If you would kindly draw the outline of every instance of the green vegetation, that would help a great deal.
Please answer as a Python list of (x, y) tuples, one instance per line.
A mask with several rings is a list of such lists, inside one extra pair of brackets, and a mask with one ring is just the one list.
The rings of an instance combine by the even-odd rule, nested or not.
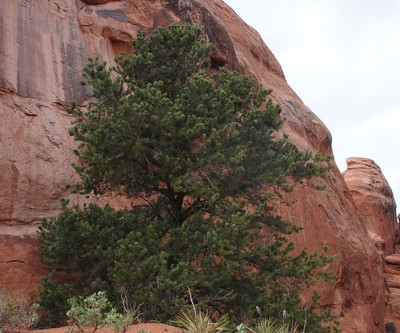
[(13, 298), (7, 290), (0, 290), (0, 333), (17, 332), (21, 331), (21, 330), (30, 328), (36, 325), (39, 319), (39, 316), (37, 312), (38, 308), (38, 304), (30, 305), (26, 298), (22, 297)]
[(135, 323), (138, 319), (138, 313), (135, 311), (128, 311), (124, 314), (118, 313), (116, 309), (111, 304), (107, 298), (105, 291), (100, 291), (84, 298), (80, 297), (76, 297), (69, 299), (70, 308), (66, 314), (69, 318), (70, 328), (69, 332), (72, 332), (76, 325), (83, 332), (81, 325), (93, 327), (92, 332), (93, 333), (100, 328), (107, 327), (112, 329), (114, 333), (124, 333), (131, 324)]
[(393, 322), (389, 322), (385, 324), (385, 332), (390, 333), (395, 333), (397, 331), (396, 328), (395, 324)]
[(54, 271), (47, 276), (41, 278), (41, 283), (43, 288), (40, 293), (40, 305), (38, 310), (45, 311), (46, 315), (41, 317), (38, 326), (41, 327), (55, 327), (61, 324), (65, 324), (66, 317), (66, 313), (69, 308), (67, 300), (73, 296), (72, 284), (62, 284), (57, 281), (56, 276), (56, 272)]
[(175, 325), (183, 329), (187, 333), (214, 333), (227, 332), (231, 331), (228, 317), (224, 316), (220, 317), (217, 321), (214, 322), (211, 317), (208, 313), (204, 313), (198, 310), (193, 306), (193, 310), (189, 310), (181, 311), (174, 322)]
[(275, 320), (273, 321), (269, 319), (263, 319), (256, 323), (254, 329), (248, 329), (253, 333), (295, 333), (300, 331), (298, 325), (299, 324), (293, 323), (289, 322), (291, 321), (285, 322)]
[(192, 297), (190, 290), (189, 291), (190, 300), (192, 305), (192, 309), (186, 310), (181, 310), (173, 323), (178, 327), (179, 327), (186, 333), (217, 333), (233, 331), (230, 327), (229, 318), (225, 315), (219, 318), (214, 322), (212, 318), (209, 313), (204, 313), (194, 305)]
[[(226, 315), (236, 322), (255, 319), (257, 306), (266, 317), (277, 318), (284, 309), (297, 321), (302, 322), (305, 308), (300, 304), (299, 291), (312, 285), (317, 278), (331, 279), (332, 275), (322, 269), (334, 259), (326, 255), (327, 248), (321, 253), (298, 249), (285, 237), (300, 229), (275, 214), (276, 200), (284, 192), (291, 191), (298, 182), (325, 175), (329, 158), (301, 151), (284, 135), (277, 134), (282, 127), (281, 108), (267, 98), (270, 93), (250, 78), (224, 68), (209, 70), (210, 45), (202, 39), (200, 29), (189, 26), (172, 25), (155, 30), (149, 37), (140, 32), (133, 44), (134, 54), (116, 57), (116, 66), (109, 68), (97, 59), (91, 60), (84, 70), (86, 81), (93, 89), (93, 101), (85, 111), (74, 105), (69, 112), (77, 118), (70, 132), (80, 144), (76, 152), (80, 164), (74, 166), (82, 179), (82, 184), (75, 188), (83, 193), (117, 193), (136, 199), (136, 205), (127, 210), (117, 211), (108, 206), (102, 208), (92, 204), (82, 207), (69, 207), (65, 201), (60, 215), (43, 223), (39, 231), (43, 259), (50, 263), (66, 265), (76, 277), (73, 283), (74, 292), (87, 294), (104, 289), (113, 305), (118, 306), (120, 298), (114, 286), (123, 286), (129, 293), (129, 302), (141, 305), (144, 319), (168, 321), (190, 306), (186, 288), (192, 291), (193, 300), (205, 312), (209, 311), (216, 317)], [(309, 332), (328, 332), (330, 328), (321, 328), (323, 322), (332, 320), (330, 313), (314, 314), (315, 303), (307, 310)], [(45, 308), (51, 306), (42, 299)]]

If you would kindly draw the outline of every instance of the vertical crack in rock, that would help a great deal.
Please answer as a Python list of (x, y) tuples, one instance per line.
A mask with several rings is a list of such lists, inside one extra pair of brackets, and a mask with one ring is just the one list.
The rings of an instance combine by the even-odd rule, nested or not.
[(18, 191), (19, 178), (20, 174), (18, 169), (15, 165), (15, 160), (11, 165), (11, 172), (10, 193), (10, 198), (9, 215), (8, 213), (9, 220), (12, 220), (12, 217), (14, 213), (14, 209)]
[(25, 31), (26, 26), (25, 22), (27, 19), (25, 16), (25, 10), (27, 6), (27, 2), (28, 1), (24, 0), (21, 5), (21, 6), (17, 8), (17, 21), (22, 23), (17, 25), (17, 42), (16, 40), (18, 46), (17, 61), (18, 68), (17, 73), (17, 89), (20, 94), (27, 96), (29, 92), (28, 88), (28, 84), (29, 80), (25, 80), (26, 69), (22, 66), (25, 62), (26, 58), (26, 52), (27, 48), (24, 43), (23, 38)]

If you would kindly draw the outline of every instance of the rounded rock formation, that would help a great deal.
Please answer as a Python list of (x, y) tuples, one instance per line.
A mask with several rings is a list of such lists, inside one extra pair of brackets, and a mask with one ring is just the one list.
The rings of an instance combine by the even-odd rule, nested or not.
[[(395, 244), (398, 227), (396, 213), (396, 205), (391, 188), (380, 168), (372, 159), (351, 157), (347, 159), (347, 168), (344, 172), (343, 175), (352, 197), (361, 215), (366, 228), (370, 234), (371, 238), (375, 239), (377, 247), (381, 248), (384, 255), (389, 255), (395, 252)], [(384, 244), (380, 241), (383, 240)]]

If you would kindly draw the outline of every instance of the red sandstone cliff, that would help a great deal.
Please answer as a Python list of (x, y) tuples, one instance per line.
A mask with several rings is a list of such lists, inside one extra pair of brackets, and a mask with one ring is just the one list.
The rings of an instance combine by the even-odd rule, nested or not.
[[(332, 154), (330, 133), (316, 115), (307, 108), (287, 84), (280, 65), (255, 30), (242, 21), (222, 0), (134, 0), (118, 1), (96, 0), (0, 0), (0, 144), (2, 155), (0, 162), (0, 282), (3, 287), (36, 296), (39, 288), (39, 276), (47, 269), (39, 260), (34, 227), (44, 218), (55, 215), (59, 209), (59, 199), (66, 196), (71, 198), (64, 186), (78, 180), (70, 165), (74, 158), (72, 152), (74, 144), (67, 132), (71, 119), (65, 112), (65, 106), (73, 101), (85, 103), (85, 87), (81, 85), (81, 70), (88, 57), (99, 55), (109, 63), (120, 50), (130, 50), (128, 42), (140, 30), (147, 30), (173, 22), (190, 22), (200, 25), (213, 46), (212, 61), (215, 65), (226, 64), (235, 69), (253, 76), (273, 91), (273, 98), (283, 106), (283, 113), (287, 120), (284, 130), (303, 149), (318, 150), (325, 154)], [(377, 211), (364, 209), (356, 195), (355, 186), (348, 189), (345, 180), (334, 163), (326, 178), (313, 180), (313, 185), (326, 185), (326, 191), (318, 191), (309, 187), (300, 187), (284, 199), (291, 205), (278, 208), (283, 215), (305, 229), (294, 237), (299, 247), (307, 246), (311, 250), (327, 244), (333, 253), (341, 253), (340, 258), (331, 266), (339, 275), (335, 286), (321, 286), (322, 304), (346, 313), (343, 323), (346, 332), (383, 332), (385, 321), (385, 285), (383, 273), (383, 258), (368, 234), (372, 231), (385, 241), (387, 255), (393, 247), (394, 227), (392, 219), (395, 209), (393, 205), (387, 207), (387, 213), (368, 219), (369, 214)], [(372, 196), (366, 205), (380, 207)], [(369, 186), (361, 193), (368, 194)]]

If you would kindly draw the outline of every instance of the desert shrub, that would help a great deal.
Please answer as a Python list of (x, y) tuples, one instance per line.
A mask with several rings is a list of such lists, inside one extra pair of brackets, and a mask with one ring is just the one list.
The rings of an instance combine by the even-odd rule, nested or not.
[(114, 333), (122, 333), (126, 331), (129, 326), (138, 320), (138, 313), (136, 312), (129, 311), (124, 314), (118, 313), (116, 309), (112, 307), (104, 291), (100, 291), (85, 297), (74, 297), (69, 300), (70, 308), (66, 313), (69, 318), (70, 328), (70, 332), (76, 326), (82, 330), (81, 325), (93, 327), (92, 333), (96, 331), (98, 328), (105, 327), (111, 328)]
[(99, 292), (95, 293), (84, 298), (74, 297), (68, 300), (70, 308), (66, 313), (69, 318), (72, 325), (76, 325), (80, 328), (82, 325), (89, 326), (93, 326), (93, 332), (103, 325), (105, 321), (106, 315), (111, 305), (107, 299), (106, 294), (100, 290)]
[(37, 312), (38, 308), (38, 304), (29, 304), (28, 300), (24, 296), (16, 297), (12, 297), (9, 292), (5, 290), (0, 290), (0, 332), (4, 333), (11, 332), (17, 332), (23, 329), (28, 329), (36, 325), (39, 319), (39, 316)]

